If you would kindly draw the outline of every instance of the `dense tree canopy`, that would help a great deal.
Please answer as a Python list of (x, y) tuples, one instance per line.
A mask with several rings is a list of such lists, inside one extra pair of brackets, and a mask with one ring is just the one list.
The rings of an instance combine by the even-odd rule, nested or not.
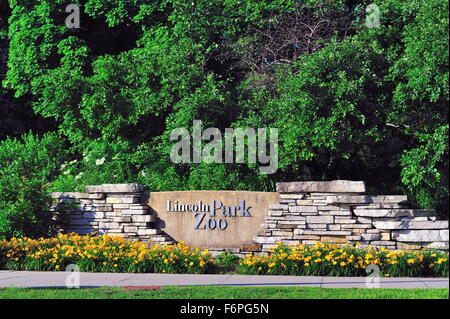
[[(67, 0), (24, 0), (0, 0), (0, 79), (4, 80), (0, 95), (0, 137), (17, 136), (31, 129), (35, 133), (58, 131), (64, 150), (61, 169), (45, 180), (51, 188), (68, 191), (93, 183), (138, 182), (146, 184), (151, 190), (213, 189), (273, 190), (275, 181), (338, 179), (365, 180), (373, 193), (407, 193), (415, 205), (438, 208), (442, 212), (448, 211), (448, 2), (444, 0), (379, 0), (380, 27), (368, 27), (366, 7), (372, 2), (360, 0), (278, 0), (262, 1), (240, 0), (123, 0), (81, 0), (81, 29), (70, 29), (65, 26)], [(170, 159), (170, 132), (177, 127), (191, 128), (194, 119), (203, 120), (203, 127), (270, 127), (279, 129), (279, 168), (275, 174), (261, 175), (255, 164), (173, 164)]]

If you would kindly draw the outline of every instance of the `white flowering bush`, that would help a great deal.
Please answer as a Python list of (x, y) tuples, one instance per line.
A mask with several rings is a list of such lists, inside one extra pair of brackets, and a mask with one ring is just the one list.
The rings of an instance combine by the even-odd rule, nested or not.
[(51, 133), (45, 135), (41, 138), (30, 134), (25, 135), (20, 139), (8, 139), (0, 143), (0, 189), (0, 238), (6, 238), (25, 235), (30, 236), (46, 235), (52, 232), (52, 216), (48, 209), (51, 202), (48, 192), (50, 183), (61, 171), (61, 164), (66, 156), (63, 146), (64, 142), (58, 134)]

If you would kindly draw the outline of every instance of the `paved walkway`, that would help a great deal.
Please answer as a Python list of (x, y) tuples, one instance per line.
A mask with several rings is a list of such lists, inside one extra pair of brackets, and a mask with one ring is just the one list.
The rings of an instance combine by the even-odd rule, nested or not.
[[(365, 277), (349, 277), (295, 276), (258, 276), (236, 275), (215, 275), (161, 274), (138, 274), (116, 273), (87, 273), (81, 272), (79, 276), (80, 287), (94, 287), (117, 286), (125, 287), (134, 286), (171, 286), (202, 285), (243, 286), (297, 286), (339, 288), (350, 288), (355, 287), (368, 288)], [(32, 288), (55, 287), (66, 287), (66, 278), (73, 278), (74, 273), (58, 272), (4, 271), (0, 271), (0, 287), (27, 287)], [(380, 288), (449, 288), (449, 278), (380, 278)]]

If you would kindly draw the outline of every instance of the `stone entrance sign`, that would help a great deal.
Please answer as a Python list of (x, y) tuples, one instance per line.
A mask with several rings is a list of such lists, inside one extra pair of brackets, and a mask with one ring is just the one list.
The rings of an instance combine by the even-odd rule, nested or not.
[(156, 228), (160, 229), (177, 241), (183, 241), (192, 247), (217, 249), (226, 248), (240, 248), (244, 245), (253, 243), (253, 237), (264, 230), (265, 219), (270, 205), (279, 202), (279, 194), (275, 192), (222, 191), (176, 191), (172, 192), (151, 192), (148, 204), (156, 218)]
[(333, 181), (305, 181), (276, 183), (276, 192), (218, 191), (190, 191), (146, 192), (145, 187), (137, 184), (109, 184), (88, 186), (85, 193), (51, 193), (56, 200), (54, 208), (61, 232), (85, 234), (107, 234), (154, 244), (172, 244), (182, 241), (191, 247), (206, 248), (216, 252), (230, 250), (243, 256), (248, 253), (267, 253), (279, 242), (286, 244), (313, 244), (317, 242), (331, 242), (391, 249), (417, 249), (430, 248), (447, 250), (449, 246), (448, 220), (439, 220), (434, 210), (411, 208), (406, 195), (367, 195), (364, 182), (356, 181), (337, 180)]

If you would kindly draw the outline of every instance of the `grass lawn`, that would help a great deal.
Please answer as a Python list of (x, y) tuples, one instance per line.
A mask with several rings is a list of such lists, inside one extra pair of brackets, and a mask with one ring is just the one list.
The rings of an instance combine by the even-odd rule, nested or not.
[(171, 286), (153, 290), (127, 290), (117, 287), (70, 289), (42, 289), (20, 288), (0, 288), (0, 299), (107, 299), (228, 299), (351, 299), (449, 299), (449, 290), (445, 288), (433, 289), (397, 289), (393, 288), (385, 289), (350, 288), (327, 288), (305, 287), (244, 287), (210, 286)]

